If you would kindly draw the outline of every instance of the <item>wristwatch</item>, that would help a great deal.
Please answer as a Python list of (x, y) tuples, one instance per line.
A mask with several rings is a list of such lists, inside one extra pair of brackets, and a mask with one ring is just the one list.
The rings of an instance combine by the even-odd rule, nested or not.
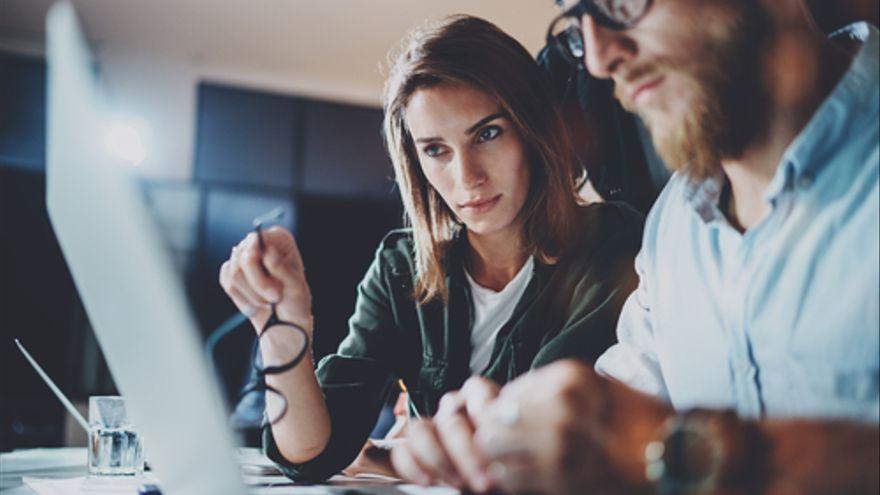
[(663, 424), (656, 439), (645, 447), (646, 477), (652, 483), (658, 495), (711, 494), (722, 490), (726, 493), (751, 493), (759, 481), (762, 464), (759, 459), (763, 451), (760, 447), (758, 429), (755, 425), (739, 420), (733, 411), (718, 411), (692, 410), (671, 418)]

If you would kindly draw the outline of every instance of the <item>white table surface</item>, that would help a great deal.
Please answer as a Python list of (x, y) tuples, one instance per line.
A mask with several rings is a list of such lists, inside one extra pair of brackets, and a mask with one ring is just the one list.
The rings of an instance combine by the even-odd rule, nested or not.
[[(87, 456), (85, 448), (40, 448), (14, 451), (0, 454), (0, 495), (37, 495), (35, 491), (22, 483), (22, 477), (47, 478), (74, 478), (87, 476)], [(344, 493), (351, 488), (357, 488), (358, 493), (373, 495), (459, 495), (458, 491), (443, 487), (422, 488), (412, 485), (391, 484), (368, 478), (350, 478), (337, 476), (331, 479), (329, 485), (315, 486), (280, 486), (256, 489), (258, 493), (277, 494), (317, 493), (336, 494)], [(247, 449), (239, 452), (239, 462), (252, 465), (268, 462), (264, 457), (262, 462), (254, 456), (261, 456), (256, 449)]]
[(87, 457), (86, 448), (48, 448), (26, 449), (0, 454), (0, 492), (4, 495), (33, 495), (37, 493), (22, 483), (22, 476), (49, 478), (69, 478), (87, 475)]

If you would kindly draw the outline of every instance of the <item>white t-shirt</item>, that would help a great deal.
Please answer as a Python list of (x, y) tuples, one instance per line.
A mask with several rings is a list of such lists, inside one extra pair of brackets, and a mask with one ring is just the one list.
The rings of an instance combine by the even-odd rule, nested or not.
[(532, 277), (534, 264), (534, 259), (530, 256), (521, 269), (507, 285), (499, 292), (480, 286), (465, 269), (465, 274), (470, 285), (475, 313), (471, 337), (472, 351), (470, 359), (470, 369), (472, 373), (480, 373), (488, 366), (497, 336), (502, 327), (508, 322), (516, 306)]

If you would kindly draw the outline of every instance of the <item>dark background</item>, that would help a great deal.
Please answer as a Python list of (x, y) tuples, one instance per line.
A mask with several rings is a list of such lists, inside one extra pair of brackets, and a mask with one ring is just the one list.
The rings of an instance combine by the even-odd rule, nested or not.
[[(219, 267), (231, 249), (251, 228), (251, 219), (279, 205), (285, 207), (284, 225), (292, 229), (299, 243), (313, 295), (316, 327), (315, 351), (318, 358), (334, 350), (347, 331), (347, 318), (353, 310), (357, 283), (364, 274), (384, 233), (401, 224), (402, 210), (380, 134), (381, 110), (256, 91), (203, 82), (199, 85), (195, 166), (192, 181), (144, 180), (141, 186), (184, 279), (204, 337), (237, 311), (217, 283)], [(19, 336), (47, 372), (75, 402), (92, 395), (116, 392), (93, 336), (48, 219), (45, 205), (46, 67), (43, 59), (0, 52), (0, 307), (0, 450), (34, 446), (55, 446), (64, 444), (63, 409), (15, 348), (12, 339)], [(216, 354), (228, 398), (234, 397), (244, 377), (254, 332), (245, 325), (219, 344)]]

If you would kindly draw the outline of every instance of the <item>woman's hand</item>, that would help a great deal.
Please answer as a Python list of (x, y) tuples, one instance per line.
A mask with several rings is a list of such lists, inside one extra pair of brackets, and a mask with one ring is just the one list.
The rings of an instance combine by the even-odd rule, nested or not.
[(274, 303), (279, 319), (293, 323), (303, 328), (311, 336), (312, 329), (311, 296), (299, 250), (293, 235), (283, 228), (275, 226), (262, 231), (265, 253), (261, 250), (257, 235), (252, 232), (232, 249), (229, 259), (221, 266), (219, 279), (221, 285), (239, 310), (248, 317), (257, 332), (261, 331), (271, 313), (270, 305)]
[(460, 488), (466, 488), (478, 492), (489, 490), (489, 479), (484, 475), (487, 461), (474, 443), (475, 426), (470, 418), (480, 414), (498, 393), (498, 385), (482, 377), (473, 377), (465, 383), (460, 391), (447, 393), (441, 400), (437, 413), (433, 418), (411, 422), (404, 442), (394, 447), (391, 454), (392, 464), (400, 477), (424, 485), (443, 483)]

